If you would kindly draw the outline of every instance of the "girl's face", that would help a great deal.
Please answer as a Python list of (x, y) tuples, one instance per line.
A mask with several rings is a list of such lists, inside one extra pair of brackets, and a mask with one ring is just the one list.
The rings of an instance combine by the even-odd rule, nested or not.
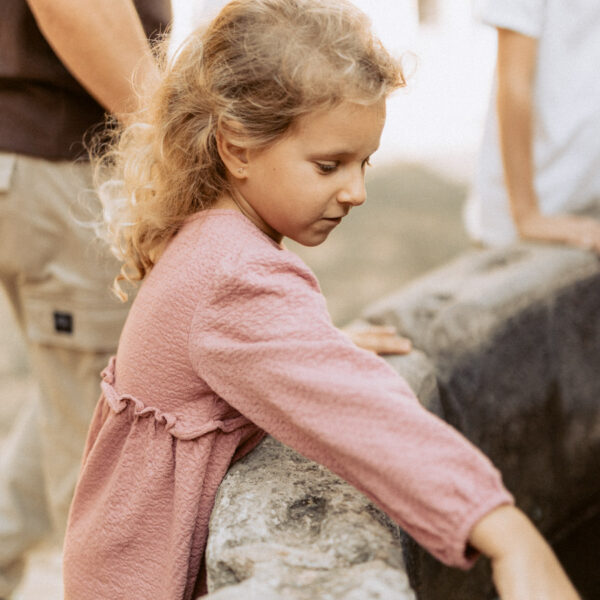
[(301, 117), (286, 136), (266, 149), (248, 152), (243, 177), (233, 180), (236, 204), (259, 228), (279, 243), (284, 236), (309, 247), (322, 243), (352, 207), (362, 204), (366, 199), (364, 177), (369, 158), (378, 148), (385, 119), (385, 99), (368, 106), (345, 102), (331, 110), (312, 113)]

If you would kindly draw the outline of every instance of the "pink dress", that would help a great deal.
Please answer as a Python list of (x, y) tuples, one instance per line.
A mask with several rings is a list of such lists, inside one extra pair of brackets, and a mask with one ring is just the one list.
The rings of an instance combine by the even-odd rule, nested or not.
[(328, 467), (367, 495), (428, 550), (445, 563), (467, 568), (473, 559), (465, 556), (467, 536), (477, 520), (496, 506), (513, 501), (489, 460), (454, 430), (422, 408), (403, 379), (379, 357), (357, 348), (332, 325), (315, 277), (297, 256), (276, 244), (237, 211), (213, 210), (192, 216), (176, 236), (140, 289), (122, 334), (117, 356), (103, 373), (102, 392), (89, 433), (82, 469), (71, 510), (64, 552), (64, 583), (66, 600), (179, 600), (192, 598), (206, 542), (209, 518), (217, 489), (230, 464), (256, 446), (266, 432), (311, 459)]

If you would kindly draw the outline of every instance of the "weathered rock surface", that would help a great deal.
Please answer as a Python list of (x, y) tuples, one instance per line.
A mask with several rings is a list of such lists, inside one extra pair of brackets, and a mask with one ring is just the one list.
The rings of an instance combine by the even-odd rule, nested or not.
[[(521, 243), (507, 250), (476, 250), (370, 307), (363, 316), (373, 323), (393, 324), (412, 340), (418, 351), (389, 361), (412, 385), (424, 405), (453, 424), (493, 459), (518, 502), (552, 541), (568, 540), (572, 526), (600, 522), (600, 336), (600, 264), (596, 256), (579, 250)], [(308, 599), (413, 599), (415, 591), (420, 600), (487, 600), (495, 596), (484, 559), (468, 574), (441, 565), (416, 545), (365, 498), (322, 467), (308, 461), (269, 438), (260, 447), (231, 469), (220, 489), (212, 519), (207, 558), (209, 584), (215, 598)], [(599, 570), (593, 567), (580, 582), (590, 598), (600, 598)], [(407, 585), (407, 571), (414, 591)]]
[(211, 520), (211, 533), (207, 550), (207, 569), (210, 590), (234, 585), (215, 598), (239, 598), (243, 595), (259, 598), (283, 598), (292, 600), (329, 599), (371, 599), (410, 600), (414, 598), (405, 573), (398, 528), (360, 493), (323, 467), (307, 460), (271, 438), (267, 438), (254, 452), (232, 467), (220, 490)]
[[(453, 263), (417, 281), (399, 293), (370, 307), (364, 316), (374, 323), (395, 324), (435, 364), (442, 416), (481, 448), (501, 470), (507, 486), (515, 495), (517, 501), (550, 540), (557, 543), (568, 537), (571, 529), (585, 521), (600, 522), (600, 346), (600, 263), (595, 255), (579, 250), (532, 244), (518, 244), (508, 251), (486, 250), (470, 252)], [(413, 544), (408, 546), (407, 557), (411, 579), (420, 599), (481, 599), (494, 597), (483, 560), (475, 571), (465, 574), (446, 568)], [(589, 598), (600, 598), (600, 576), (597, 567), (578, 582), (582, 589), (590, 589)]]

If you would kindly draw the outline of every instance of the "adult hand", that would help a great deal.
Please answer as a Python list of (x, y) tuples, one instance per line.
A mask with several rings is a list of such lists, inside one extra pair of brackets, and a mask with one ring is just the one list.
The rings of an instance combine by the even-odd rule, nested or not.
[(557, 242), (594, 251), (600, 254), (600, 221), (593, 218), (573, 215), (557, 215), (547, 216), (537, 213), (522, 220), (519, 226), (520, 235), (524, 238), (541, 241)]
[(342, 329), (357, 346), (381, 355), (401, 355), (409, 353), (412, 349), (412, 344), (410, 340), (397, 334), (396, 328), (392, 326), (371, 326), (363, 328), (353, 328), (352, 326)]
[(492, 567), (494, 581), (501, 600), (581, 600), (550, 547), (528, 518), (519, 510), (511, 506), (502, 506), (485, 515), (474, 527), (470, 536), (470, 543), (481, 552), (490, 558)]

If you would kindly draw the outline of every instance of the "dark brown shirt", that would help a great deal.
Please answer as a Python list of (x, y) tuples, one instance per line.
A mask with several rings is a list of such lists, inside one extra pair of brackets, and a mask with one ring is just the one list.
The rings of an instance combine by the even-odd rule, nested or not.
[[(53, 160), (70, 159), (85, 156), (82, 140), (85, 133), (103, 122), (105, 111), (83, 88), (66, 69), (51, 48), (40, 31), (25, 0), (0, 0), (0, 150), (21, 153)], [(149, 38), (165, 30), (171, 19), (170, 0), (135, 0), (135, 4), (147, 34)]]

